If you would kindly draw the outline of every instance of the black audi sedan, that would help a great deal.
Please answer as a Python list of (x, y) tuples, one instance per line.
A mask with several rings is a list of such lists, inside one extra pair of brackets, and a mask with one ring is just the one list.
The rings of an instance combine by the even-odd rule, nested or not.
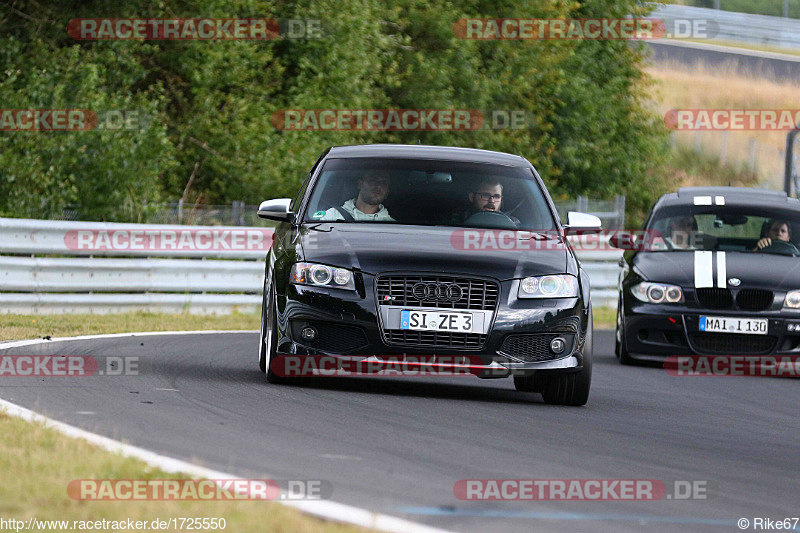
[(782, 192), (734, 187), (688, 187), (663, 196), (657, 201), (633, 250), (626, 252), (620, 277), (616, 341), (616, 354), (622, 364), (664, 361), (670, 355), (745, 355), (800, 354), (800, 202)]
[(326, 356), (368, 360), (431, 358), (427, 362), (453, 361), (452, 356), (467, 356), (472, 373), (482, 378), (513, 377), (517, 390), (540, 393), (548, 404), (585, 405), (590, 390), (592, 366), (592, 322), (589, 281), (564, 236), (567, 229), (600, 229), (600, 220), (592, 215), (569, 213), (569, 225), (563, 225), (543, 182), (534, 167), (521, 156), (474, 149), (407, 145), (369, 145), (328, 148), (317, 160), (294, 199), (271, 199), (260, 204), (258, 216), (279, 222), (267, 257), (258, 363), (270, 383), (298, 382), (279, 369), (283, 358)]

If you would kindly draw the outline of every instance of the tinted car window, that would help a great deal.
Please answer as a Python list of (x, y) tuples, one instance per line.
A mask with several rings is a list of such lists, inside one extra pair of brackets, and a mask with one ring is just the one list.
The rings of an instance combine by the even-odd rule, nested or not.
[[(380, 175), (389, 182), (388, 193), (382, 203), (392, 220), (370, 220), (366, 223), (397, 223), (428, 226), (439, 225), (467, 227), (504, 227), (491, 225), (496, 217), (480, 217), (469, 219), (475, 210), (470, 202), (470, 192), (475, 193), (482, 182), (500, 182), (502, 198), (493, 200), (499, 203), (499, 211), (516, 221), (518, 229), (541, 230), (555, 230), (555, 223), (547, 202), (530, 168), (453, 161), (358, 158), (346, 159), (329, 159), (325, 164), (313, 190), (304, 218), (305, 222), (319, 222), (330, 209), (340, 207), (359, 196), (359, 179)], [(357, 220), (349, 222), (363, 223)]]

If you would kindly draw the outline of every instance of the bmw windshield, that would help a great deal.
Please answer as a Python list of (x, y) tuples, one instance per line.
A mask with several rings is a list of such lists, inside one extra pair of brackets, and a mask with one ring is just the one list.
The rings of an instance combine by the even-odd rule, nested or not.
[(648, 236), (652, 239), (649, 250), (658, 251), (689, 251), (708, 250), (768, 253), (799, 256), (798, 247), (800, 240), (800, 214), (794, 211), (748, 207), (736, 207), (679, 206), (657, 210), (648, 225)]

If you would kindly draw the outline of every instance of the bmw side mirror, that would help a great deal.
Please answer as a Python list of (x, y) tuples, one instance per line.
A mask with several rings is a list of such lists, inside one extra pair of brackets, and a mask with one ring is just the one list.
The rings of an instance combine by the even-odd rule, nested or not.
[(568, 223), (564, 227), (566, 231), (573, 232), (579, 231), (584, 232), (590, 232), (594, 230), (600, 231), (601, 227), (601, 221), (599, 217), (590, 214), (578, 212), (568, 212)]
[(291, 200), (292, 199), (286, 198), (267, 200), (261, 203), (257, 213), (258, 217), (273, 220), (284, 222), (292, 222), (294, 218), (294, 213), (290, 210)]

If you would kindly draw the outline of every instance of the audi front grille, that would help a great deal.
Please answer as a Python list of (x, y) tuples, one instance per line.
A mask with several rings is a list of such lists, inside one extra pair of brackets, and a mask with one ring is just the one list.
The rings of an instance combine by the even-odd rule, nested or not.
[[(498, 303), (500, 288), (498, 283), (483, 279), (452, 276), (422, 275), (411, 276), (399, 275), (378, 276), (376, 283), (376, 296), (380, 305), (400, 306), (409, 308), (420, 307), (465, 310), (486, 310), (495, 311)], [(482, 349), (488, 338), (487, 334), (432, 331), (395, 330), (383, 330), (384, 338), (387, 344), (395, 346), (476, 349)]]
[[(376, 283), (376, 293), (379, 304), (409, 307), (421, 307), (451, 309), (482, 310), (495, 310), (498, 302), (500, 287), (496, 282), (480, 279), (449, 276), (412, 276), (392, 275), (378, 277)], [(437, 295), (436, 288), (440, 288)], [(457, 300), (454, 296), (460, 296)], [(417, 289), (415, 294), (415, 285)]]

